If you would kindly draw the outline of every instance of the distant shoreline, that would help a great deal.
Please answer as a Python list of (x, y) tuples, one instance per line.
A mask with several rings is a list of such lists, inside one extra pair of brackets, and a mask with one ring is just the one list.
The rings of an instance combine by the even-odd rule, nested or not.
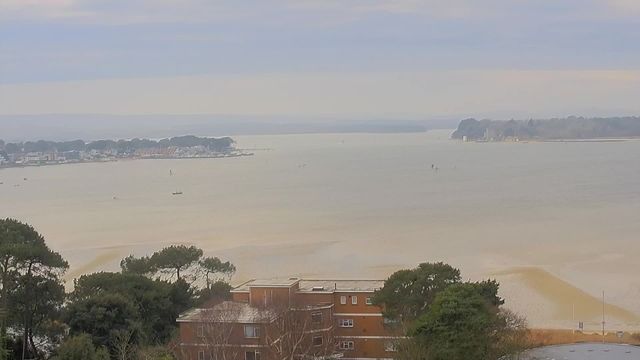
[(640, 141), (640, 137), (629, 137), (627, 138), (603, 138), (581, 139), (541, 139), (529, 140), (507, 141), (489, 141), (481, 139), (474, 139), (465, 141), (458, 139), (450, 139), (456, 141), (474, 143), (507, 143), (512, 144), (525, 143), (613, 143), (633, 141)]
[(492, 120), (488, 119), (478, 120), (472, 118), (462, 120), (451, 136), (455, 139), (514, 142), (531, 141), (558, 141), (595, 142), (618, 141), (640, 137), (640, 116), (600, 118), (573, 117), (539, 120), (530, 119), (526, 120)]
[(130, 158), (123, 158), (110, 160), (98, 161), (82, 161), (62, 163), (46, 163), (42, 164), (22, 165), (4, 165), (0, 166), (0, 170), (13, 169), (33, 168), (51, 166), (77, 165), (78, 164), (87, 164), (110, 163), (126, 161), (153, 160), (186, 160), (193, 159), (191, 160), (202, 159), (210, 159), (229, 158), (240, 157), (253, 156), (253, 153), (244, 154), (223, 156), (194, 157), (152, 157)]

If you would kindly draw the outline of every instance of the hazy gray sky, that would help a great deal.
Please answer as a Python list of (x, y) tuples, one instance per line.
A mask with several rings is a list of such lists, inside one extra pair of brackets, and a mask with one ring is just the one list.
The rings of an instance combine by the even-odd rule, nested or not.
[(508, 111), (540, 111), (560, 115), (597, 108), (640, 114), (640, 0), (253, 0), (237, 1), (191, 0), (0, 0), (0, 114), (50, 113), (175, 114), (351, 114), (406, 113), (430, 116)]

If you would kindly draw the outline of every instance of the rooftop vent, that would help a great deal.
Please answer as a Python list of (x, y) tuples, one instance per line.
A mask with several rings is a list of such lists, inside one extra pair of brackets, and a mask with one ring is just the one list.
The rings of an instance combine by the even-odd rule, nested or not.
[(289, 280), (299, 280), (295, 277), (290, 277)]
[(312, 291), (323, 291), (325, 290), (324, 287), (320, 286), (316, 287), (314, 287), (313, 286)]

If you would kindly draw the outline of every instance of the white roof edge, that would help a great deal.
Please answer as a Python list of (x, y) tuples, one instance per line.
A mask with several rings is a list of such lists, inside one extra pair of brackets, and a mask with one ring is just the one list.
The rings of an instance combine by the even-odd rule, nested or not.
[(251, 279), (249, 280), (244, 282), (234, 287), (231, 291), (232, 292), (239, 288), (244, 286), (253, 281), (255, 281), (255, 279)]

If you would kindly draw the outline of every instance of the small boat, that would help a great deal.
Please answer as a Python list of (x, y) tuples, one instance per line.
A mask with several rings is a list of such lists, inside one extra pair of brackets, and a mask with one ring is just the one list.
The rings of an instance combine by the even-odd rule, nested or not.
[(180, 195), (184, 194), (180, 191), (176, 191), (178, 192), (173, 192), (172, 195)]
[(25, 178), (22, 179), (25, 181), (29, 180), (25, 177)]

